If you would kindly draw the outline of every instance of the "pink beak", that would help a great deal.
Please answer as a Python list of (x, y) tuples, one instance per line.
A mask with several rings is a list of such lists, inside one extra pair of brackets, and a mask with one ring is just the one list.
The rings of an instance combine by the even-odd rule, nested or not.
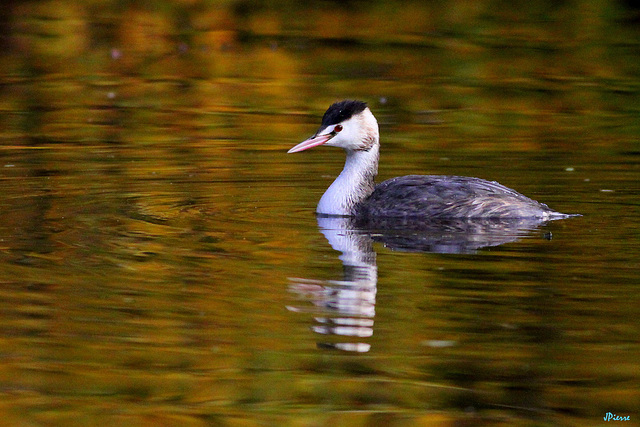
[(322, 145), (329, 141), (334, 135), (330, 134), (326, 134), (314, 136), (298, 144), (289, 150), (287, 153), (293, 153), (303, 151), (317, 146)]

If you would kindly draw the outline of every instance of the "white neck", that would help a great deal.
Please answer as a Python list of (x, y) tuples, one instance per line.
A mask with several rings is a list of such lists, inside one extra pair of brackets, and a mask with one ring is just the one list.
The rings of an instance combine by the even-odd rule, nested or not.
[(366, 151), (362, 150), (345, 150), (347, 155), (344, 169), (324, 194), (320, 200), (316, 210), (317, 214), (329, 215), (350, 216), (354, 214), (354, 208), (356, 204), (362, 201), (371, 194), (374, 188), (374, 179), (378, 171), (379, 145), (377, 141)]

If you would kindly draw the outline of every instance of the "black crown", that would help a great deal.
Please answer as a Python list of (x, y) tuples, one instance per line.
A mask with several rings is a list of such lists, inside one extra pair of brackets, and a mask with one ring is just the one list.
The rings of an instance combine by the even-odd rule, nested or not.
[(324, 127), (340, 123), (363, 111), (367, 108), (367, 104), (365, 102), (356, 100), (344, 100), (333, 104), (328, 108), (323, 117), (322, 122), (322, 126)]

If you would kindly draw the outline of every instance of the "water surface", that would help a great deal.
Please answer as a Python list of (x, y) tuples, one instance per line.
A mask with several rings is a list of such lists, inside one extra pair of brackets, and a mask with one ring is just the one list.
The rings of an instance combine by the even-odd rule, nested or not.
[[(636, 424), (639, 392), (640, 174), (637, 31), (628, 21), (634, 13), (611, 3), (588, 9), (522, 7), (522, 15), (496, 11), (492, 2), (457, 3), (458, 9), (410, 4), (394, 15), (381, 4), (300, 15), (297, 9), (171, 5), (160, 9), (107, 6), (66, 7), (66, 1), (11, 4), (1, 63), (0, 174), (0, 290), (1, 294), (0, 413), (11, 425), (422, 425), (441, 424), (600, 425), (607, 412), (628, 416)], [(547, 224), (485, 229), (403, 230), (390, 234), (318, 221), (313, 213), (318, 199), (342, 167), (342, 151), (325, 147), (290, 156), (285, 151), (314, 132), (327, 105), (348, 96), (367, 100), (381, 123), (382, 145), (380, 180), (409, 173), (470, 175), (498, 181), (560, 211), (584, 216)], [(370, 23), (386, 18), (388, 31), (377, 31)]]

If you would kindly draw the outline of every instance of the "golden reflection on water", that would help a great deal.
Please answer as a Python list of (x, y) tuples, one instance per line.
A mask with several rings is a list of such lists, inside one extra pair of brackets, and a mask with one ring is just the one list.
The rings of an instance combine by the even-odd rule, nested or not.
[[(632, 12), (615, 2), (529, 3), (517, 8), (497, 8), (494, 2), (404, 3), (322, 3), (320, 8), (291, 3), (258, 7), (250, 2), (169, 2), (157, 7), (116, 2), (8, 2), (0, 15), (4, 46), (0, 68), (0, 218), (1, 418), (10, 425), (289, 425), (423, 425), (458, 422), (539, 425), (596, 424), (607, 411), (634, 417), (638, 378), (638, 243), (638, 39)], [(463, 255), (403, 253), (375, 244), (378, 280), (367, 354), (356, 355), (316, 349), (315, 319), (286, 309), (303, 303), (290, 291), (288, 278), (302, 277), (316, 284), (343, 279), (341, 260), (318, 229), (312, 211), (319, 197), (341, 167), (341, 153), (327, 149), (292, 159), (285, 149), (314, 131), (327, 104), (344, 96), (368, 99), (381, 123), (383, 144), (381, 178), (410, 173), (460, 174), (496, 179), (560, 210), (584, 213), (584, 218), (550, 226), (501, 246)]]

